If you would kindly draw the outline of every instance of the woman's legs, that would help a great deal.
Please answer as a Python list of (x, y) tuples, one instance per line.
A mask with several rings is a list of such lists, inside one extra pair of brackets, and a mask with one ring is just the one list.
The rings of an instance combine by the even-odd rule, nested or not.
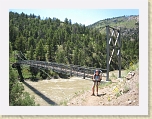
[(93, 82), (92, 91), (92, 95), (96, 95), (94, 93), (95, 83), (96, 82)]
[(97, 97), (98, 95), (98, 82), (96, 82), (96, 87)]
[(95, 90), (95, 86), (96, 87), (97, 97), (98, 95), (98, 86), (100, 82), (93, 82), (92, 90), (92, 94), (94, 97), (95, 93), (94, 95)]

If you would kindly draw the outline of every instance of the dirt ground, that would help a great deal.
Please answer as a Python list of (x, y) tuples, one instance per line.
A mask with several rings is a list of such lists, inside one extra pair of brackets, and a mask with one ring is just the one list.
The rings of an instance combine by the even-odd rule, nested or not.
[(30, 80), (25, 80), (24, 85), (25, 91), (29, 92), (31, 95), (35, 97), (35, 100), (36, 104), (40, 104), (42, 106), (59, 105), (66, 105), (66, 104), (70, 99), (76, 95), (81, 94), (85, 91), (90, 89), (91, 87), (92, 81), (89, 79), (84, 79), (76, 77), (73, 77), (69, 79), (57, 79), (43, 80), (36, 82), (34, 82)]
[[(24, 87), (25, 87), (25, 91), (29, 92), (31, 95), (35, 97), (35, 102), (41, 106), (61, 105), (72, 106), (138, 106), (139, 104), (139, 76), (138, 71), (133, 71), (134, 75), (132, 76), (124, 71), (122, 71), (122, 74), (123, 78), (119, 79), (117, 77), (118, 71), (112, 71), (114, 72), (110, 72), (110, 76), (111, 82), (107, 82), (105, 81), (106, 79), (104, 77), (100, 84), (98, 94), (99, 92), (99, 96), (91, 96), (92, 92), (91, 87), (92, 89), (93, 82), (89, 79), (84, 79), (77, 77), (73, 77), (69, 79), (57, 79), (43, 80), (36, 82), (34, 82), (30, 80), (25, 80)], [(96, 90), (95, 93), (96, 95)]]

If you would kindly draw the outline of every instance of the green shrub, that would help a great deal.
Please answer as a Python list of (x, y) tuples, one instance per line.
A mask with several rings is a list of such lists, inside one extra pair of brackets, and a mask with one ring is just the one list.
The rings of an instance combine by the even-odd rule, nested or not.
[(55, 72), (51, 70), (50, 73), (49, 71), (50, 76), (54, 77), (56, 80), (58, 77), (58, 73)]
[(125, 84), (123, 91), (123, 93), (127, 93), (130, 89), (130, 87), (126, 85)]
[(67, 106), (67, 102), (69, 101), (65, 100), (61, 102), (60, 101), (60, 105), (65, 106)]
[(122, 93), (118, 92), (114, 95), (117, 97), (121, 96), (121, 94)]
[(16, 76), (14, 75), (15, 71), (10, 67), (9, 72), (9, 76), (10, 74), (9, 79), (9, 105), (12, 106), (34, 106), (36, 105), (34, 101), (34, 97), (30, 97), (30, 94), (28, 92), (24, 92), (24, 86), (18, 81)]

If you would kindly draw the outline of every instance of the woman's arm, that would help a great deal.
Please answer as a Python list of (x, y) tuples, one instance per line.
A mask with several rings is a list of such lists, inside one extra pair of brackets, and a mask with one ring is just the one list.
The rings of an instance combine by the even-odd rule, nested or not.
[(94, 74), (92, 78), (92, 81), (95, 81), (94, 76), (96, 75)]

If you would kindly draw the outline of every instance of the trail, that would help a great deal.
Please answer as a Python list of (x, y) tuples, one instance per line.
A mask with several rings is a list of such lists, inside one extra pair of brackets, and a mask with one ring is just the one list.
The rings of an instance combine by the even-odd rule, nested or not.
[[(139, 76), (138, 72), (135, 72), (135, 77), (134, 75), (131, 79), (122, 81), (123, 80), (116, 79), (112, 81), (113, 83), (99, 89), (99, 96), (91, 96), (92, 92), (90, 91), (86, 91), (85, 93), (78, 96), (74, 98), (68, 102), (68, 106), (138, 106), (139, 104), (139, 95), (138, 80)], [(124, 92), (127, 90), (128, 88), (128, 92)]]

